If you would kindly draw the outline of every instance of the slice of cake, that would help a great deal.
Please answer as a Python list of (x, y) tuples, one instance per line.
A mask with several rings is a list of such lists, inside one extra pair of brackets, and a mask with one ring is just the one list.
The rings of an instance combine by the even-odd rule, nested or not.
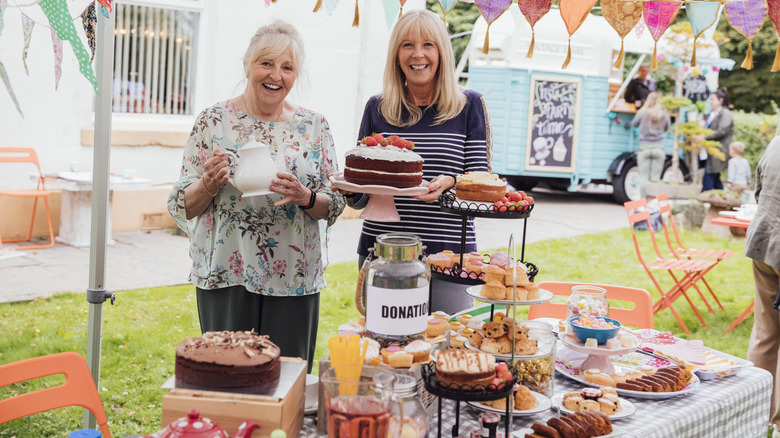
[(473, 350), (449, 349), (439, 352), (436, 358), (437, 362), (436, 367), (436, 376), (439, 384), (446, 386), (453, 385), (489, 385), (495, 376), (495, 356), (479, 351)]
[(420, 155), (412, 151), (414, 147), (413, 142), (402, 139), (396, 135), (385, 138), (378, 134), (374, 135), (361, 140), (361, 144), (346, 153), (345, 162), (344, 179), (348, 182), (361, 185), (381, 185), (401, 188), (418, 187), (422, 182), (422, 172), (423, 160)]
[(266, 384), (274, 381), (280, 377), (280, 348), (266, 337), (253, 332), (238, 332), (222, 331), (220, 332), (206, 332), (200, 337), (193, 338), (189, 337), (185, 338), (176, 349), (175, 376), (182, 382), (202, 387), (219, 388), (244, 387)]
[(499, 200), (506, 195), (506, 184), (503, 180), (499, 179), (498, 175), (487, 172), (476, 171), (457, 176), (455, 188), (456, 197), (465, 200), (475, 201), (494, 202)]

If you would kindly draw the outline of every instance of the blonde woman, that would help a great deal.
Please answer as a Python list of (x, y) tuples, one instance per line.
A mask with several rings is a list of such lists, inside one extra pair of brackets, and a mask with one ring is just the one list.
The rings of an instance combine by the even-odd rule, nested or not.
[(659, 100), (663, 95), (659, 92), (652, 92), (648, 96), (644, 104), (630, 124), (634, 127), (639, 127), (639, 148), (637, 156), (637, 161), (640, 177), (640, 188), (642, 197), (646, 197), (646, 186), (648, 181), (658, 181), (661, 177), (665, 160), (664, 139), (665, 132), (669, 129), (671, 122), (669, 114)]
[[(490, 130), (485, 102), (479, 93), (462, 89), (456, 84), (454, 56), (448, 33), (440, 17), (426, 9), (406, 12), (397, 22), (391, 34), (387, 56), (382, 94), (370, 98), (365, 107), (358, 138), (378, 133), (384, 136), (396, 135), (416, 143), (414, 151), (424, 157), (423, 178), (429, 182), (428, 193), (415, 198), (398, 196), (394, 199), (401, 218), (399, 222), (364, 222), (358, 248), (361, 264), (374, 244), (376, 235), (391, 232), (404, 232), (417, 234), (423, 241), (429, 254), (447, 250), (460, 253), (461, 227), (462, 217), (440, 211), (438, 196), (455, 184), (455, 177), (468, 171), (489, 171), (491, 145)], [(440, 310), (451, 313), (473, 305), (466, 294), (450, 288), (439, 291), (434, 283), (431, 311)], [(476, 251), (476, 241), (472, 217), (467, 226), (466, 252)], [(348, 195), (347, 203), (357, 208), (365, 207), (369, 195)]]

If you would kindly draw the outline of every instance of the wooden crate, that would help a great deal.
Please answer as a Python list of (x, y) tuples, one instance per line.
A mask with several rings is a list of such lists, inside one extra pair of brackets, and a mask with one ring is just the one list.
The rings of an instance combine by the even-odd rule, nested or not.
[[(269, 437), (271, 432), (276, 429), (284, 429), (288, 437), (297, 437), (303, 425), (306, 367), (303, 366), (286, 398), (280, 399), (269, 396), (186, 389), (172, 389), (162, 397), (162, 427), (182, 417), (186, 417), (190, 410), (197, 409), (201, 416), (210, 418), (230, 435), (234, 435), (241, 423), (247, 420), (254, 420), (261, 427), (253, 432), (251, 438), (260, 438)], [(300, 359), (283, 357), (282, 361), (306, 362)]]

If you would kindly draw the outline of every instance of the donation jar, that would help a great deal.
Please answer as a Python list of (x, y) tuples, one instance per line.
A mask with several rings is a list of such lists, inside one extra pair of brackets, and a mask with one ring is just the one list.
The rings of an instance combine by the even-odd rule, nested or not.
[(366, 278), (366, 331), (384, 347), (388, 345), (404, 345), (416, 339), (424, 340), (429, 312), (429, 294), (430, 272), (426, 264), (419, 260), (423, 249), (420, 237), (407, 233), (390, 233), (377, 236), (375, 244), (374, 253), (377, 257), (370, 263)]

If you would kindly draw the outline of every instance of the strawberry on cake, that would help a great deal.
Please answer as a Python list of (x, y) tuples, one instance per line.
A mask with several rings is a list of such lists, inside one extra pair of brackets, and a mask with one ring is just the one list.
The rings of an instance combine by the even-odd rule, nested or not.
[(386, 138), (379, 134), (363, 138), (359, 146), (347, 152), (345, 159), (344, 179), (348, 182), (361, 185), (382, 185), (403, 188), (416, 187), (421, 184), (423, 159), (420, 155), (412, 151), (414, 144), (397, 136), (390, 136)]

